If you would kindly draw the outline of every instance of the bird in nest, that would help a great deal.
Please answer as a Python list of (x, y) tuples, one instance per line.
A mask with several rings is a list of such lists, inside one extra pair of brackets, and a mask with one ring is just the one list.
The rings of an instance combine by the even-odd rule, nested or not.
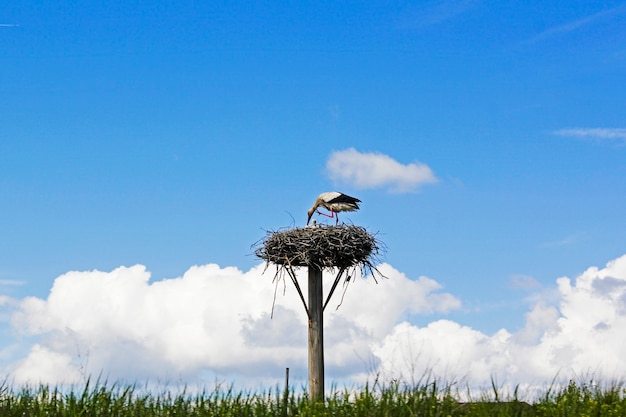
[[(307, 226), (315, 212), (321, 215), (336, 219), (336, 226), (338, 223), (338, 212), (349, 211), (355, 211), (359, 209), (360, 200), (354, 197), (349, 196), (340, 192), (325, 192), (318, 196), (313, 206), (308, 211)], [(330, 215), (319, 211), (319, 207), (325, 208), (327, 210), (331, 213)]]

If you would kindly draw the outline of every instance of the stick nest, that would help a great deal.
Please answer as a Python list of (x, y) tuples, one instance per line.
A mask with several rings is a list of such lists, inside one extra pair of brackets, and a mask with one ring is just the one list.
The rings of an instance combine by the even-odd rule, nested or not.
[(256, 244), (255, 255), (269, 263), (285, 266), (312, 266), (317, 267), (321, 270), (331, 268), (345, 269), (358, 266), (366, 270), (375, 269), (373, 263), (377, 258), (381, 249), (381, 243), (363, 227), (351, 225), (342, 225), (338, 226), (321, 226), (289, 229), (285, 231), (268, 231), (266, 237)]

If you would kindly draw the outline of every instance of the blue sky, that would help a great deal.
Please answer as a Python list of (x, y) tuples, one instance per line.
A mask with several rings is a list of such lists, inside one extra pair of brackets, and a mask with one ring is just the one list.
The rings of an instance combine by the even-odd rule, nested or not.
[[(499, 2), (445, 1), (418, 2), (253, 2), (108, 2), (100, 4), (27, 1), (0, 6), (0, 295), (5, 343), (0, 358), (6, 373), (14, 372), (52, 330), (22, 334), (28, 296), (50, 303), (54, 282), (69, 271), (110, 271), (145, 264), (152, 282), (175, 282), (195, 265), (218, 264), (221, 268), (235, 267), (245, 275), (260, 265), (250, 247), (270, 230), (305, 225), (306, 212), (320, 192), (338, 190), (362, 199), (362, 211), (342, 215), (342, 220), (367, 227), (388, 246), (383, 261), (411, 283), (427, 276), (458, 302), (427, 312), (410, 306), (394, 315), (394, 325), (406, 320), (418, 330), (444, 319), (490, 337), (503, 328), (514, 335), (528, 328), (529, 318), (541, 306), (547, 318), (564, 317), (565, 303), (556, 278), (578, 277), (591, 266), (601, 268), (626, 253), (626, 2)], [(427, 168), (432, 175), (425, 179), (414, 173), (416, 167)], [(330, 165), (336, 157), (343, 158), (339, 169)], [(252, 317), (267, 312), (263, 302)], [(241, 289), (218, 297), (234, 298)], [(272, 290), (271, 276), (261, 276)]]

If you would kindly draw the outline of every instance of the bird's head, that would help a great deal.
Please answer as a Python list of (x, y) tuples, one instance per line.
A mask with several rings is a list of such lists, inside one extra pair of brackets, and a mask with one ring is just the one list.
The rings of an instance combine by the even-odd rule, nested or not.
[(308, 225), (314, 212), (315, 212), (315, 207), (314, 207), (307, 211), (308, 216), (307, 221), (307, 225)]

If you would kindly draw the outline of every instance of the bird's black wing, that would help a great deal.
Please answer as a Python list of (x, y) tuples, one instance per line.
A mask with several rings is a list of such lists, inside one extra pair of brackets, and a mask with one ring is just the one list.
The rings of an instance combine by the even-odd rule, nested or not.
[(341, 193), (340, 195), (336, 197), (329, 201), (327, 202), (331, 204), (334, 203), (341, 203), (354, 205), (358, 208), (358, 203), (362, 201), (354, 197), (349, 196), (345, 194)]

